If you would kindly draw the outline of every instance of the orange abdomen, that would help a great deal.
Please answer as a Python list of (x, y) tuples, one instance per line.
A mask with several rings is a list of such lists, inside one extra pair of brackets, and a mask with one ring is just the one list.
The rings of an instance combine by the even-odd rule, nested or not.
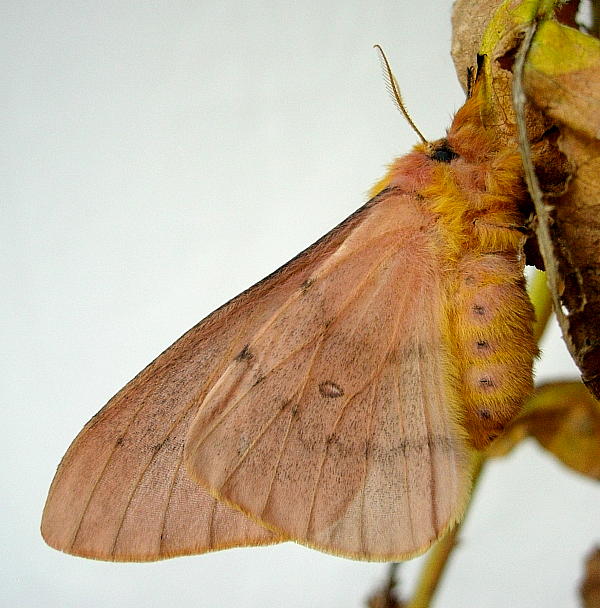
[(502, 252), (467, 256), (459, 262), (456, 283), (451, 294), (450, 316), (448, 330), (454, 368), (452, 382), (462, 405), (460, 415), (462, 425), (468, 433), (471, 442), (476, 449), (485, 448), (518, 412), (523, 402), (533, 389), (532, 366), (537, 349), (533, 336), (533, 309), (526, 292), (521, 266), (515, 253)]

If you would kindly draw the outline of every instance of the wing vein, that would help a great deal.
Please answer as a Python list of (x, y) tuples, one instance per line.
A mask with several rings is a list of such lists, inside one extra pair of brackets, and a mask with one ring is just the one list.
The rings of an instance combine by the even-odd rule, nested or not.
[(349, 404), (359, 393), (357, 392), (347, 399), (345, 403), (342, 405), (341, 410), (326, 440), (319, 465), (318, 471), (312, 495), (305, 533), (305, 537), (309, 537), (308, 533), (311, 527), (313, 517), (316, 498), (321, 480), (324, 465), (329, 452), (329, 440), (339, 424)]
[[(233, 468), (228, 473), (221, 484), (221, 488), (224, 487), (231, 477), (243, 463), (255, 446), (269, 429), (273, 423), (286, 409), (290, 402), (288, 400), (283, 408), (278, 408), (276, 412), (271, 416), (260, 430), (260, 431), (252, 441), (248, 447), (241, 456)], [(231, 408), (229, 408), (219, 419), (219, 423), (224, 422), (224, 415), (231, 412)], [(207, 436), (205, 436), (202, 441), (204, 441)]]
[[(411, 491), (408, 472), (408, 464), (406, 454), (406, 438), (405, 417), (403, 412), (399, 381), (401, 379), (397, 377), (393, 384), (396, 389), (398, 419), (401, 432), (403, 432), (402, 441), (404, 473), (406, 485), (406, 502), (409, 524), (411, 535), (411, 545), (415, 546), (414, 528), (413, 524), (412, 511), (410, 503), (410, 497)], [(394, 337), (398, 333), (400, 325), (401, 313), (403, 306), (398, 306), (396, 322), (394, 332)], [(405, 288), (402, 303), (404, 306), (410, 290)]]
[[(118, 443), (115, 441), (107, 458), (102, 470), (93, 484), (77, 525), (71, 542), (69, 547), (70, 551), (76, 543), (83, 521), (91, 503), (94, 495), (107, 469), (115, 454)], [(157, 453), (154, 453), (132, 488), (126, 507), (123, 512), (117, 531), (111, 554), (114, 549), (128, 509), (134, 494), (139, 486), (140, 481), (148, 468), (153, 461)], [(188, 406), (183, 408), (182, 412), (171, 425), (161, 443), (167, 440), (171, 435), (174, 429), (181, 420), (194, 405), (197, 399), (192, 397)], [(143, 400), (141, 405), (135, 410), (131, 418), (125, 427), (121, 437), (125, 436), (147, 404)], [(217, 367), (215, 370), (204, 382), (201, 389), (195, 394), (197, 395), (202, 393), (217, 374)], [(233, 351), (235, 339), (231, 341), (229, 348), (230, 354)], [(238, 338), (241, 333), (244, 325), (235, 337)]]
[[(271, 496), (275, 479), (277, 475), (281, 460), (287, 444), (293, 421), (294, 414), (292, 410), (290, 413), (290, 418), (285, 437), (282, 443), (282, 449), (280, 450), (276, 466), (274, 468), (274, 473), (271, 479), (266, 498), (261, 511), (261, 516), (265, 512)], [(305, 390), (316, 355), (320, 345), (317, 345), (313, 353), (309, 367), (305, 375), (305, 379), (300, 391), (296, 391), (294, 395), (300, 401), (301, 397)]]
[(364, 451), (365, 463), (364, 478), (362, 487), (360, 521), (360, 530), (361, 552), (366, 555), (365, 528), (365, 516), (364, 518), (366, 499), (366, 488), (369, 472), (369, 457), (370, 447), (369, 442), (374, 412), (375, 412), (375, 384), (372, 383), (370, 397), (371, 401), (367, 420), (365, 442), (365, 453)]
[[(396, 317), (392, 334), (386, 351), (388, 355), (398, 343), (398, 337), (401, 321), (401, 314), (407, 301), (409, 293), (412, 293), (412, 289), (406, 288), (403, 291), (401, 301), (396, 308)], [(398, 415), (401, 427), (403, 418), (402, 411), (399, 385), (397, 381), (392, 382), (396, 388)], [(410, 504), (407, 503), (409, 515), (412, 543), (414, 546), (414, 535), (412, 523), (412, 518), (410, 512)], [(406, 456), (404, 452), (403, 461), (406, 469)], [(408, 477), (407, 479), (407, 489), (408, 487)], [(405, 440), (402, 444), (405, 445)]]
[[(348, 406), (355, 398), (361, 394), (365, 387), (371, 383), (384, 369), (384, 363), (394, 343), (396, 342), (400, 319), (400, 311), (408, 296), (409, 291), (405, 290), (402, 303), (397, 309), (395, 326), (379, 364), (373, 373), (353, 395), (349, 396), (343, 405), (339, 414), (332, 428), (329, 433), (329, 437), (335, 432)], [(316, 498), (321, 480), (324, 465), (329, 453), (329, 443), (326, 443), (322, 458), (319, 466), (319, 470), (313, 492), (305, 536), (307, 535), (312, 522)], [(363, 318), (369, 311), (369, 306), (365, 305), (350, 335), (354, 335), (362, 325), (358, 321)], [(371, 302), (379, 292), (379, 289), (374, 289), (368, 298), (367, 303)], [(376, 267), (378, 268), (389, 259), (395, 255), (395, 250), (391, 255), (380, 260)]]
[[(231, 412), (250, 392), (255, 387), (251, 384), (246, 391), (225, 407), (213, 421), (211, 425), (207, 425), (203, 433), (197, 440), (197, 446), (203, 442), (223, 423), (225, 419)], [(371, 276), (380, 266), (398, 252), (395, 246), (390, 254), (379, 259), (377, 263), (366, 273), (364, 277), (348, 297), (344, 300), (336, 314), (335, 319), (339, 318), (340, 314), (344, 311), (363, 289)], [(312, 338), (293, 350), (264, 373), (265, 378), (270, 374), (284, 366), (293, 357), (304, 349), (310, 346), (321, 339), (322, 334), (317, 334)], [(334, 320), (329, 324), (329, 328), (336, 324)], [(256, 336), (260, 335), (259, 331)]]
[[(177, 478), (182, 462), (183, 450), (181, 450), (177, 458), (177, 463), (173, 477), (169, 486), (169, 488), (165, 506), (162, 514), (161, 521), (159, 541), (159, 554), (163, 554), (164, 535), (167, 515), (171, 502)], [(115, 544), (116, 546), (116, 539)]]
[[(427, 440), (426, 442), (429, 454), (429, 474), (431, 482), (430, 488), (431, 504), (431, 522), (433, 526), (434, 533), (437, 535), (439, 531), (439, 526), (437, 510), (437, 493), (435, 473), (435, 468), (433, 458), (433, 451), (432, 449), (433, 439), (428, 409), (428, 401), (429, 395), (427, 390), (423, 389), (424, 405), (423, 410), (423, 414), (427, 435)], [(417, 357), (418, 386), (424, 387), (424, 377), (421, 358)]]
[[(369, 248), (375, 243), (383, 241), (385, 237), (399, 233), (399, 230), (395, 229), (381, 233), (377, 237), (365, 241), (364, 243), (352, 250), (352, 257), (356, 257), (360, 252)], [(320, 279), (325, 278), (331, 274), (347, 259), (347, 255), (340, 255), (335, 261), (330, 264), (327, 268), (323, 269), (324, 264), (318, 267), (316, 272), (313, 276)], [(280, 313), (288, 309), (297, 298), (297, 291), (294, 297), (290, 297), (259, 330), (256, 335), (259, 336), (268, 330)], [(392, 249), (396, 250), (398, 247), (398, 239), (391, 241), (390, 246), (385, 250)], [(347, 241), (348, 236), (338, 247), (334, 253), (327, 259), (331, 259), (335, 254), (339, 252)], [(322, 274), (318, 274), (321, 270)], [(369, 270), (368, 276), (371, 272)]]
[(401, 429), (404, 433), (402, 440), (402, 444), (403, 457), (402, 459), (404, 472), (406, 491), (405, 498), (409, 525), (411, 537), (411, 546), (415, 547), (415, 537), (414, 532), (413, 517), (410, 498), (411, 498), (411, 491), (406, 450), (405, 422), (402, 410), (401, 403), (400, 387), (398, 382), (394, 382), (396, 392), (398, 415)]

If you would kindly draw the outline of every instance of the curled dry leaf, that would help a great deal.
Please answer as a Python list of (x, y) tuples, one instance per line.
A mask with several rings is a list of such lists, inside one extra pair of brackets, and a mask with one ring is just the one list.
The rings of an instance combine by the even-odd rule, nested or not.
[[(504, 143), (508, 145), (516, 145), (516, 118), (512, 101), (512, 69), (515, 55), (521, 42), (525, 28), (537, 14), (535, 3), (530, 1), (516, 2), (512, 0), (478, 0), (474, 3), (464, 0), (460, 0), (454, 5), (452, 18), (453, 28), (452, 53), (458, 77), (464, 85), (468, 68), (477, 67), (485, 73), (487, 105), (485, 109), (486, 126), (495, 128)], [(546, 130), (548, 125), (540, 111), (531, 111), (527, 117), (528, 129), (532, 140), (538, 141)]]
[[(453, 4), (452, 17), (452, 57), (459, 80), (466, 91), (468, 70), (477, 67), (478, 54), (489, 85), (487, 93), (488, 100), (487, 117), (489, 125), (495, 125), (503, 135), (506, 141), (516, 141), (516, 119), (512, 99), (513, 62), (527, 27), (536, 17), (552, 18), (554, 14), (562, 23), (575, 24), (572, 19), (580, 0), (572, 0), (566, 3), (562, 0), (458, 0)], [(527, 108), (527, 125), (531, 141), (540, 141), (550, 124), (539, 108)]]
[(496, 9), (502, 4), (504, 0), (456, 0), (452, 9), (452, 41), (451, 54), (459, 80), (464, 90), (468, 89), (467, 74), (469, 69), (475, 66), (476, 57), (480, 49), (483, 35)]
[(541, 445), (568, 466), (578, 472), (595, 479), (600, 479), (600, 404), (587, 390), (584, 385), (578, 382), (557, 382), (540, 386), (526, 404), (522, 413), (507, 428), (506, 433), (492, 444), (489, 449), (490, 456), (503, 456), (523, 439), (530, 436), (535, 438)]
[(586, 568), (585, 577), (580, 586), (580, 592), (583, 608), (600, 608), (600, 547), (596, 547), (589, 556), (586, 561)]
[[(507, 145), (516, 140), (517, 119), (512, 100), (514, 61), (526, 33), (534, 21), (538, 27), (526, 58), (522, 85), (528, 101), (520, 118), (526, 127), (529, 144), (528, 153), (533, 161), (542, 196), (539, 204), (543, 206), (544, 214), (538, 213), (536, 233), (543, 259), (536, 255), (536, 247), (526, 247), (528, 262), (546, 269), (558, 319), (570, 353), (581, 370), (583, 381), (595, 396), (600, 397), (600, 216), (600, 141), (600, 43), (590, 36), (559, 23), (554, 16), (553, 5), (560, 6), (560, 17), (572, 23), (573, 8), (552, 0), (524, 1), (506, 0), (500, 4), (495, 0), (472, 3), (461, 0), (455, 4), (453, 19), (454, 31), (453, 54), (459, 78), (464, 78), (467, 66), (475, 63), (474, 54), (469, 61), (464, 51), (475, 49), (474, 40), (481, 36), (479, 52), (488, 84), (486, 125), (494, 127)], [(471, 22), (471, 9), (476, 17)], [(482, 24), (487, 24), (482, 36)]]

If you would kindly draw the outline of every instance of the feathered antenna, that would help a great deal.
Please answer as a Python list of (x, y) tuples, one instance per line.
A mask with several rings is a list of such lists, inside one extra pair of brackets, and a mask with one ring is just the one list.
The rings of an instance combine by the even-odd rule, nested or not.
[(376, 44), (373, 46), (379, 53), (386, 83), (386, 85), (394, 100), (396, 105), (412, 128), (424, 144), (428, 144), (429, 143), (424, 137), (413, 121), (406, 109), (403, 102), (400, 91), (399, 86), (384, 52), (380, 45)]

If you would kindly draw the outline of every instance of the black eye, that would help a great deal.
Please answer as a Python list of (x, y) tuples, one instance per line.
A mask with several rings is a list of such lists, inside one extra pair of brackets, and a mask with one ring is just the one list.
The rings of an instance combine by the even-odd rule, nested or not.
[(440, 162), (448, 163), (452, 160), (458, 156), (450, 147), (448, 143), (445, 142), (438, 145), (432, 152), (430, 156), (431, 159)]

